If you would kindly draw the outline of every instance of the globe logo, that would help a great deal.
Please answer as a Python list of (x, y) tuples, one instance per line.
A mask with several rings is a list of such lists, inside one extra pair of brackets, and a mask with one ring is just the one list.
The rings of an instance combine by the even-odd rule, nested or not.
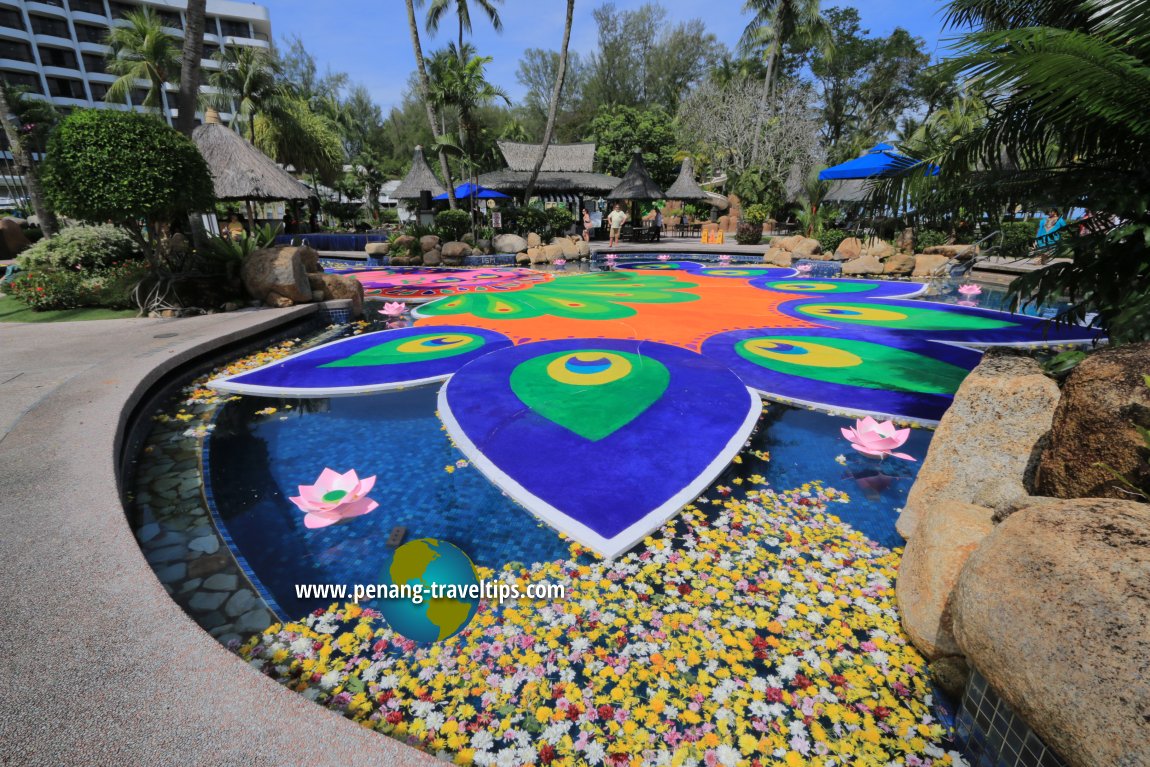
[(462, 550), (450, 543), (431, 538), (411, 540), (396, 549), (380, 574), (380, 582), (388, 587), (389, 596), (398, 595), (394, 598), (381, 598), (373, 601), (373, 606), (377, 608), (394, 631), (414, 641), (428, 643), (448, 639), (465, 628), (478, 610), (480, 586), (473, 562)]

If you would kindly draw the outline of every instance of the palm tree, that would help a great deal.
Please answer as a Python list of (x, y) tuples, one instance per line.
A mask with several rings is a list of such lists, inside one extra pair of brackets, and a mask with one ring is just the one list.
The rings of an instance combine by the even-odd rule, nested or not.
[(233, 124), (246, 125), (248, 140), (255, 144), (255, 118), (257, 114), (276, 111), (276, 102), (282, 100), (286, 95), (280, 81), (277, 60), (267, 51), (257, 47), (232, 45), (215, 54), (214, 59), (220, 63), (219, 69), (211, 74), (209, 83), (219, 91), (214, 100), (221, 111), (233, 111)]
[(128, 25), (113, 27), (105, 40), (112, 50), (108, 55), (107, 71), (118, 77), (107, 91), (106, 102), (125, 102), (137, 81), (148, 81), (150, 85), (143, 104), (146, 108), (159, 110), (168, 118), (164, 108), (163, 86), (180, 70), (180, 54), (178, 41), (164, 30), (162, 20), (150, 7), (146, 6), (128, 13), (122, 18)]
[[(786, 45), (807, 50), (817, 47), (827, 53), (833, 46), (833, 33), (829, 24), (820, 13), (820, 0), (745, 0), (744, 10), (754, 14), (742, 34), (740, 45), (744, 52), (765, 51), (767, 63), (759, 112), (756, 119), (756, 132), (761, 130), (779, 63)], [(753, 151), (752, 162), (757, 162), (759, 148), (757, 143)]]
[(535, 184), (544, 162), (547, 150), (553, 138), (559, 103), (565, 78), (568, 61), (568, 51), (573, 21), (575, 0), (567, 0), (567, 7), (564, 34), (560, 53), (559, 64), (554, 87), (552, 92), (544, 134), (537, 158), (524, 193), (524, 204), (529, 201), (534, 190)]
[[(17, 171), (23, 178), (33, 210), (40, 222), (41, 229), (46, 236), (54, 236), (58, 229), (58, 224), (54, 211), (48, 202), (39, 181), (38, 174), (19, 127), (26, 124), (17, 111), (24, 94), (14, 89), (5, 81), (0, 84), (0, 122), (10, 147)], [(51, 108), (51, 104), (46, 104), (47, 108)]]
[[(930, 159), (945, 170), (934, 182), (912, 172), (898, 183), (916, 201), (943, 194), (955, 204), (979, 211), (1020, 201), (1027, 209), (1080, 207), (1091, 211), (1093, 224), (1102, 224), (1085, 236), (1062, 238), (1059, 249), (1074, 259), (1031, 272), (1013, 283), (1010, 290), (1025, 300), (1047, 300), (1065, 291), (1073, 304), (1070, 317), (1081, 318), (1089, 311), (1097, 311), (1113, 342), (1150, 339), (1150, 270), (1150, 177), (1144, 159), (1150, 155), (1150, 124), (1145, 119), (1145, 107), (1150, 88), (1150, 0), (1084, 4), (1070, 1), (960, 0), (951, 4), (949, 18), (975, 28), (962, 37), (956, 58), (943, 63), (944, 75), (964, 78), (985, 100), (985, 116), (972, 131), (942, 144)], [(948, 120), (970, 124), (965, 109), (954, 109)]]
[[(449, 9), (453, 7), (458, 20), (458, 45), (457, 50), (461, 60), (464, 60), (464, 38), (465, 32), (469, 34), (473, 32), (469, 0), (432, 0), (427, 12), (426, 21), (427, 30), (431, 35), (436, 33), (443, 18)], [(503, 0), (474, 0), (475, 4), (483, 11), (497, 32), (502, 32), (503, 27), (501, 19), (495, 5), (503, 2)]]
[(477, 110), (500, 99), (510, 105), (510, 99), (505, 91), (486, 80), (485, 68), (493, 59), (489, 57), (471, 56), (464, 61), (449, 53), (437, 59), (434, 71), (436, 76), (431, 85), (431, 94), (440, 104), (456, 109), (459, 119), (460, 148), (470, 164), (474, 166), (478, 135)]
[(199, 99), (199, 90), (206, 8), (206, 0), (188, 0), (187, 4), (178, 101), (177, 129), (186, 135), (190, 136), (195, 126), (195, 115)]
[[(431, 98), (431, 90), (428, 75), (423, 56), (419, 35), (419, 29), (415, 14), (414, 0), (406, 0), (406, 5), (412, 42), (422, 94), (432, 135), (437, 135), (442, 132), (437, 128), (438, 121), (435, 107)], [(441, 169), (447, 189), (449, 200), (449, 206), (454, 210), (457, 206), (453, 183), (448, 162), (446, 156), (440, 151), (439, 156)]]

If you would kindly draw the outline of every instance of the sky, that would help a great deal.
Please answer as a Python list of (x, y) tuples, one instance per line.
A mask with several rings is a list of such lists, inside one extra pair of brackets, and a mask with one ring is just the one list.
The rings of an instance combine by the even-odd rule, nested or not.
[[(404, 0), (343, 0), (318, 3), (313, 0), (261, 0), (270, 10), (273, 35), (279, 45), (285, 37), (299, 35), (321, 69), (347, 72), (353, 82), (364, 84), (385, 113), (400, 101), (414, 64)], [(500, 13), (504, 27), (503, 34), (495, 34), (486, 18), (473, 7), (474, 43), (481, 54), (495, 58), (487, 71), (489, 80), (503, 88), (517, 101), (524, 91), (514, 76), (523, 51), (533, 47), (558, 50), (562, 42), (566, 5), (565, 0), (501, 0)], [(874, 34), (887, 34), (899, 25), (925, 40), (929, 51), (943, 53), (946, 45), (941, 19), (945, 2), (935, 0), (842, 0), (822, 3), (824, 7), (852, 4), (859, 9), (863, 26)], [(750, 16), (742, 12), (743, 0), (714, 0), (707, 4), (694, 0), (658, 0), (667, 11), (669, 22), (701, 19), (708, 31), (733, 50)], [(598, 35), (591, 12), (606, 0), (577, 0), (570, 48), (586, 56), (594, 52)], [(429, 38), (422, 26), (422, 14), (417, 10), (421, 20), (421, 36), (424, 52), (444, 46), (458, 34), (453, 15), (449, 15), (434, 38)], [(614, 0), (618, 10), (638, 8), (645, 0)]]

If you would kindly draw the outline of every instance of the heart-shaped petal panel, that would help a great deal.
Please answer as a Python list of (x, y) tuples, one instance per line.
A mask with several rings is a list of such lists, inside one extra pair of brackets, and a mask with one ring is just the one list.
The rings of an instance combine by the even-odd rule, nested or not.
[(526, 344), (488, 354), (462, 368), (440, 392), (440, 415), (456, 443), (480, 470), (505, 492), (551, 526), (606, 557), (614, 557), (635, 545), (703, 491), (740, 451), (761, 413), (761, 400), (724, 366), (686, 349), (650, 342), (597, 339), (577, 339)]

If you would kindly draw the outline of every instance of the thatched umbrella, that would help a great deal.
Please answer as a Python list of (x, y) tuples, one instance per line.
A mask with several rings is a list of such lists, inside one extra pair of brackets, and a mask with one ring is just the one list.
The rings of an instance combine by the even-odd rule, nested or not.
[(193, 131), (192, 138), (212, 173), (215, 196), (220, 201), (243, 201), (247, 207), (249, 223), (254, 219), (251, 201), (266, 201), (305, 200), (313, 195), (309, 189), (236, 132), (223, 125), (216, 110), (210, 108), (205, 115), (205, 123)]
[(415, 146), (411, 168), (401, 183), (391, 194), (392, 198), (412, 200), (419, 199), (422, 192), (427, 191), (433, 197), (446, 193), (446, 189), (434, 174), (424, 158), (421, 146)]
[(665, 199), (665, 195), (650, 176), (646, 169), (640, 152), (635, 151), (630, 166), (621, 181), (607, 196), (609, 200), (626, 200), (632, 202), (632, 221), (638, 219), (638, 202), (643, 201), (649, 201)]
[(695, 179), (693, 158), (687, 156), (682, 163), (679, 176), (665, 194), (667, 199), (694, 202), (699, 202), (707, 199), (707, 193), (698, 183)]

